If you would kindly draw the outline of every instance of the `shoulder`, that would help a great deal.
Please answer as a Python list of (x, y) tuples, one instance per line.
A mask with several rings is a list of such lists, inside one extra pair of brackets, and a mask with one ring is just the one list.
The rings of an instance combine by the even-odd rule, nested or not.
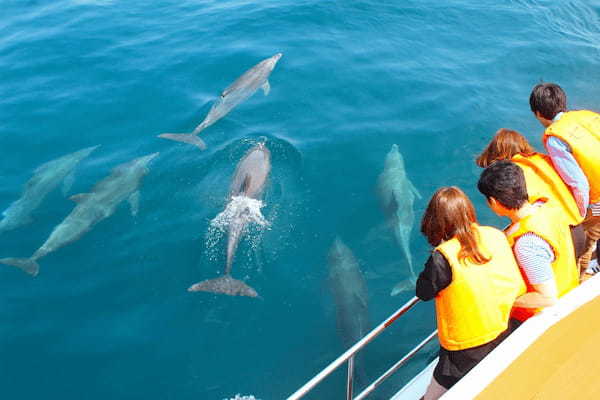
[(517, 239), (514, 246), (515, 256), (520, 259), (526, 259), (528, 260), (532, 258), (554, 258), (554, 254), (551, 246), (548, 242), (538, 235), (532, 232), (527, 232)]
[(449, 265), (448, 261), (444, 255), (438, 250), (434, 250), (430, 257), (430, 261), (435, 265), (440, 267), (447, 266)]

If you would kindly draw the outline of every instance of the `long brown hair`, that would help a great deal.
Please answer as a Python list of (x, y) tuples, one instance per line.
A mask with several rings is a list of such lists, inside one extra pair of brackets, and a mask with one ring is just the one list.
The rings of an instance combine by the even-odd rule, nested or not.
[(476, 164), (484, 169), (495, 161), (502, 160), (510, 160), (515, 154), (521, 154), (525, 156), (529, 156), (534, 155), (535, 151), (524, 136), (517, 131), (501, 128), (496, 133), (494, 137), (488, 145), (476, 160)]
[(482, 254), (477, 246), (477, 238), (478, 232), (474, 230), (474, 225), (477, 221), (474, 207), (469, 199), (462, 190), (454, 186), (440, 188), (432, 197), (424, 214), (421, 225), (421, 231), (426, 237), (429, 243), (433, 246), (437, 246), (443, 241), (449, 240), (455, 237), (457, 238), (461, 246), (458, 257), (461, 262), (468, 257), (471, 261), (477, 264), (484, 264), (491, 259)]

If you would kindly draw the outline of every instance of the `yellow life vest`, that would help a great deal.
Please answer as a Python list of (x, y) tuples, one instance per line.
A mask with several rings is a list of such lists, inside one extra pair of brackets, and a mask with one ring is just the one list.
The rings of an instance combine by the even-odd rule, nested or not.
[(511, 160), (521, 168), (524, 173), (529, 200), (532, 204), (541, 199), (548, 198), (548, 205), (555, 207), (560, 211), (556, 215), (563, 216), (568, 224), (574, 226), (580, 224), (583, 220), (571, 191), (554, 168), (550, 159), (547, 155), (536, 153), (530, 156), (524, 156), (520, 154), (513, 156)]
[(473, 230), (477, 235), (477, 248), (487, 257), (492, 257), (486, 264), (477, 264), (468, 259), (459, 260), (458, 256), (461, 246), (457, 238), (450, 239), (436, 247), (447, 260), (452, 271), (452, 281), (448, 286), (439, 292), (435, 299), (439, 341), (442, 347), (451, 351), (467, 349), (490, 342), (507, 329), (511, 309), (516, 298), (525, 292), (526, 287), (505, 235), (495, 228), (473, 224)]
[[(564, 223), (557, 223), (558, 216), (556, 215), (557, 211), (546, 204), (543, 204), (532, 214), (520, 220), (517, 226), (513, 225), (508, 228), (508, 241), (512, 247), (517, 239), (526, 233), (533, 233), (545, 240), (552, 248), (554, 255), (554, 260), (551, 264), (559, 298), (579, 284), (579, 275), (575, 259), (573, 243), (568, 225)], [(541, 309), (514, 307), (511, 317), (519, 320), (524, 321), (537, 313)], [(523, 271), (523, 278), (527, 286), (527, 292), (534, 292), (535, 290), (528, 280)]]
[(590, 188), (590, 202), (595, 203), (600, 202), (600, 115), (590, 111), (583, 110), (581, 111), (575, 111), (565, 112), (558, 121), (554, 122), (545, 130), (543, 138), (545, 144), (549, 136), (554, 136), (567, 143), (570, 147), (573, 155), (588, 180)]

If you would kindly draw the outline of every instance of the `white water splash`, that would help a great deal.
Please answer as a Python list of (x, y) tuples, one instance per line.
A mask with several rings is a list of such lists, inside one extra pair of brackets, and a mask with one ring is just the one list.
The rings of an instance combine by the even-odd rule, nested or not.
[(242, 396), (239, 394), (235, 394), (237, 395), (233, 398), (227, 399), (222, 399), (225, 400), (261, 400), (256, 398), (252, 395), (245, 396), (247, 395)]
[[(215, 261), (223, 251), (218, 245), (232, 224), (237, 224), (246, 225), (242, 234), (250, 244), (251, 248), (256, 249), (259, 243), (262, 232), (265, 228), (268, 229), (271, 225), (262, 214), (261, 209), (266, 205), (260, 200), (254, 199), (243, 196), (233, 196), (223, 212), (219, 213), (211, 222), (206, 237), (206, 242), (209, 258)], [(250, 227), (257, 227), (258, 229), (249, 230)]]
[(261, 208), (265, 205), (261, 200), (254, 199), (243, 196), (233, 196), (223, 212), (217, 215), (210, 223), (211, 227), (224, 231), (232, 224), (254, 223), (260, 226), (269, 226), (269, 222), (264, 217), (261, 212)]

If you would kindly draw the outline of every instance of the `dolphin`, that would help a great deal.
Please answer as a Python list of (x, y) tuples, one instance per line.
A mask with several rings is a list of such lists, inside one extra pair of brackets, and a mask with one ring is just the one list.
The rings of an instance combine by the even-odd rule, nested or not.
[(328, 253), (329, 282), (335, 301), (338, 328), (345, 346), (349, 347), (354, 344), (369, 332), (368, 301), (368, 295), (366, 283), (357, 261), (352, 252), (337, 236)]
[[(366, 335), (370, 330), (368, 303), (368, 293), (366, 283), (358, 263), (351, 250), (337, 236), (328, 253), (329, 284), (336, 306), (336, 317), (338, 332), (345, 348), (349, 348)], [(357, 377), (364, 377), (364, 371), (359, 367)]]
[(406, 174), (403, 157), (399, 151), (397, 145), (393, 144), (385, 159), (385, 164), (383, 172), (379, 175), (377, 183), (377, 190), (379, 197), (381, 206), (386, 216), (386, 220), (393, 232), (397, 243), (403, 250), (408, 263), (410, 274), (408, 281), (399, 282), (392, 290), (391, 295), (394, 296), (405, 290), (413, 289), (416, 282), (416, 276), (413, 268), (412, 257), (410, 249), (410, 238), (414, 222), (414, 217), (413, 204), (416, 198), (421, 199), (422, 198), (418, 191), (413, 184), (408, 178)]
[[(238, 295), (252, 297), (258, 297), (256, 290), (239, 280), (234, 279), (231, 275), (233, 260), (240, 240), (244, 234), (247, 226), (254, 219), (265, 223), (266, 219), (262, 215), (254, 216), (248, 206), (247, 200), (252, 199), (259, 200), (263, 192), (271, 167), (271, 155), (264, 143), (260, 143), (249, 150), (237, 166), (230, 188), (228, 209), (233, 209), (228, 228), (227, 256), (225, 274), (218, 278), (197, 283), (191, 286), (187, 291), (201, 291), (226, 294), (233, 296)], [(229, 206), (235, 203), (235, 207)]]
[(33, 175), (25, 184), (21, 197), (12, 203), (2, 214), (4, 218), (0, 222), (0, 232), (14, 229), (32, 222), (31, 214), (42, 202), (48, 193), (49, 193), (59, 185), (62, 180), (63, 184), (62, 191), (65, 196), (74, 182), (74, 171), (76, 167), (80, 162), (91, 154), (98, 146), (93, 146), (68, 154), (56, 159), (47, 162), (37, 167)]
[(163, 138), (191, 144), (196, 146), (202, 150), (206, 149), (206, 144), (197, 135), (203, 130), (216, 122), (227, 114), (239, 104), (247, 99), (251, 96), (261, 87), (266, 97), (270, 91), (270, 85), (268, 81), (269, 76), (282, 55), (282, 53), (278, 53), (260, 62), (248, 70), (222, 92), (220, 96), (215, 102), (202, 122), (190, 133), (163, 133), (157, 136)]
[(0, 259), (0, 263), (15, 266), (34, 276), (39, 273), (39, 265), (37, 260), (58, 249), (78, 239), (92, 228), (98, 222), (112, 215), (123, 200), (128, 199), (130, 203), (132, 215), (136, 216), (139, 208), (139, 188), (142, 178), (148, 173), (147, 164), (160, 153), (153, 153), (116, 166), (109, 176), (98, 182), (89, 193), (82, 193), (69, 197), (77, 203), (75, 207), (67, 217), (58, 225), (54, 229), (43, 245), (29, 258), (8, 258)]

